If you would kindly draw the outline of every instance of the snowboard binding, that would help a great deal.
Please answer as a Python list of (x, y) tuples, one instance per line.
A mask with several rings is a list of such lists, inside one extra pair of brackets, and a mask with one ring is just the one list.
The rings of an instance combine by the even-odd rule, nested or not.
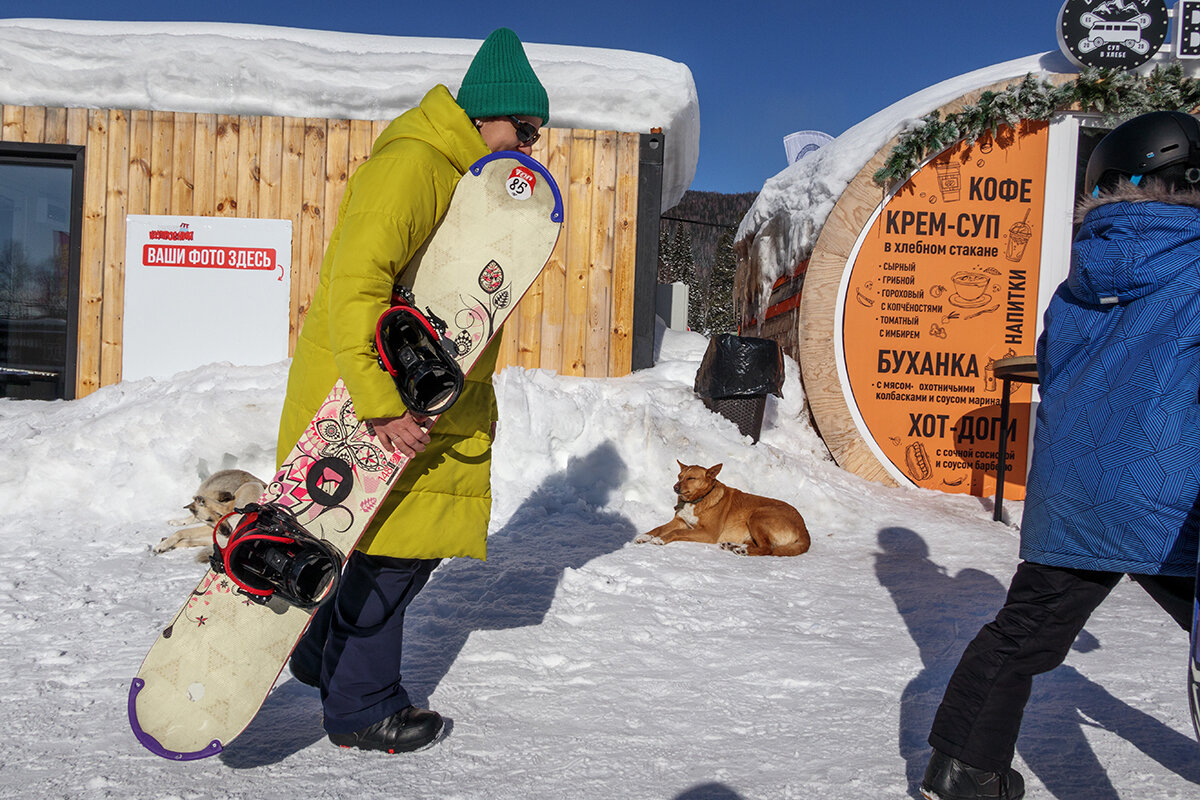
[(443, 413), (451, 407), (461, 394), (464, 384), (464, 373), (454, 357), (458, 352), (457, 346), (445, 336), (447, 325), (430, 312), (423, 314), (414, 307), (412, 293), (405, 287), (397, 286), (393, 291), (393, 306), (380, 317), (377, 327), (375, 344), (380, 366), (391, 375), (406, 407), (417, 414), (432, 416)]
[(344, 557), (335, 547), (305, 531), (291, 511), (276, 505), (251, 503), (232, 512), (244, 515), (222, 549), (214, 534), (214, 551), (209, 560), (213, 570), (227, 575), (251, 600), (264, 604), (276, 596), (293, 606), (304, 609), (315, 608), (335, 594)]

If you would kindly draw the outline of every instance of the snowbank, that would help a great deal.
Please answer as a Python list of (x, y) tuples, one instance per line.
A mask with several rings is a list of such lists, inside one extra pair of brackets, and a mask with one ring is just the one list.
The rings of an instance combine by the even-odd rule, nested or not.
[[(80, 21), (43, 19), (0, 19), (0, 99), (3, 103), (76, 107), (106, 107), (195, 112), (385, 120), (415, 105), (430, 87), (442, 82), (455, 92), (480, 42), (473, 40), (379, 36), (244, 24)], [(675, 206), (694, 178), (699, 148), (699, 108), (695, 84), (688, 66), (643, 52), (525, 43), (531, 63), (549, 92), (553, 127), (642, 132), (661, 126), (667, 137), (662, 209)]]

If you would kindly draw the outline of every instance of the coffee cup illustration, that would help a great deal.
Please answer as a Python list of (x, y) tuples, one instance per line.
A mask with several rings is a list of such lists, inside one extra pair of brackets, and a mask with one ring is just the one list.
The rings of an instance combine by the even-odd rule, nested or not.
[(950, 296), (949, 301), (952, 305), (962, 308), (975, 308), (986, 304), (989, 299), (987, 291), (991, 281), (991, 277), (983, 273), (966, 270), (960, 270), (952, 275), (951, 280), (955, 288), (955, 293)]
[(955, 202), (960, 199), (961, 183), (961, 171), (959, 165), (951, 161), (941, 162), (934, 162), (941, 196), (944, 202)]

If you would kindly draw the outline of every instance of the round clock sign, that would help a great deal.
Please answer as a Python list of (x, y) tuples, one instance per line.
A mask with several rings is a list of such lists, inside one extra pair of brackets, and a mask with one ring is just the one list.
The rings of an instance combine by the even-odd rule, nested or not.
[(1164, 0), (1066, 0), (1060, 10), (1058, 20), (1058, 39), (1061, 51), (1079, 66), (1103, 67), (1128, 70), (1142, 65), (1157, 53), (1164, 43), (1168, 27), (1168, 13)]

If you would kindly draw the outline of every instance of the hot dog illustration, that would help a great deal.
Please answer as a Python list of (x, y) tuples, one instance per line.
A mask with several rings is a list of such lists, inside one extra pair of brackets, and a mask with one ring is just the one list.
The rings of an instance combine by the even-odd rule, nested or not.
[(928, 480), (932, 475), (932, 466), (927, 451), (921, 442), (913, 442), (905, 449), (905, 462), (908, 474), (915, 480)]

